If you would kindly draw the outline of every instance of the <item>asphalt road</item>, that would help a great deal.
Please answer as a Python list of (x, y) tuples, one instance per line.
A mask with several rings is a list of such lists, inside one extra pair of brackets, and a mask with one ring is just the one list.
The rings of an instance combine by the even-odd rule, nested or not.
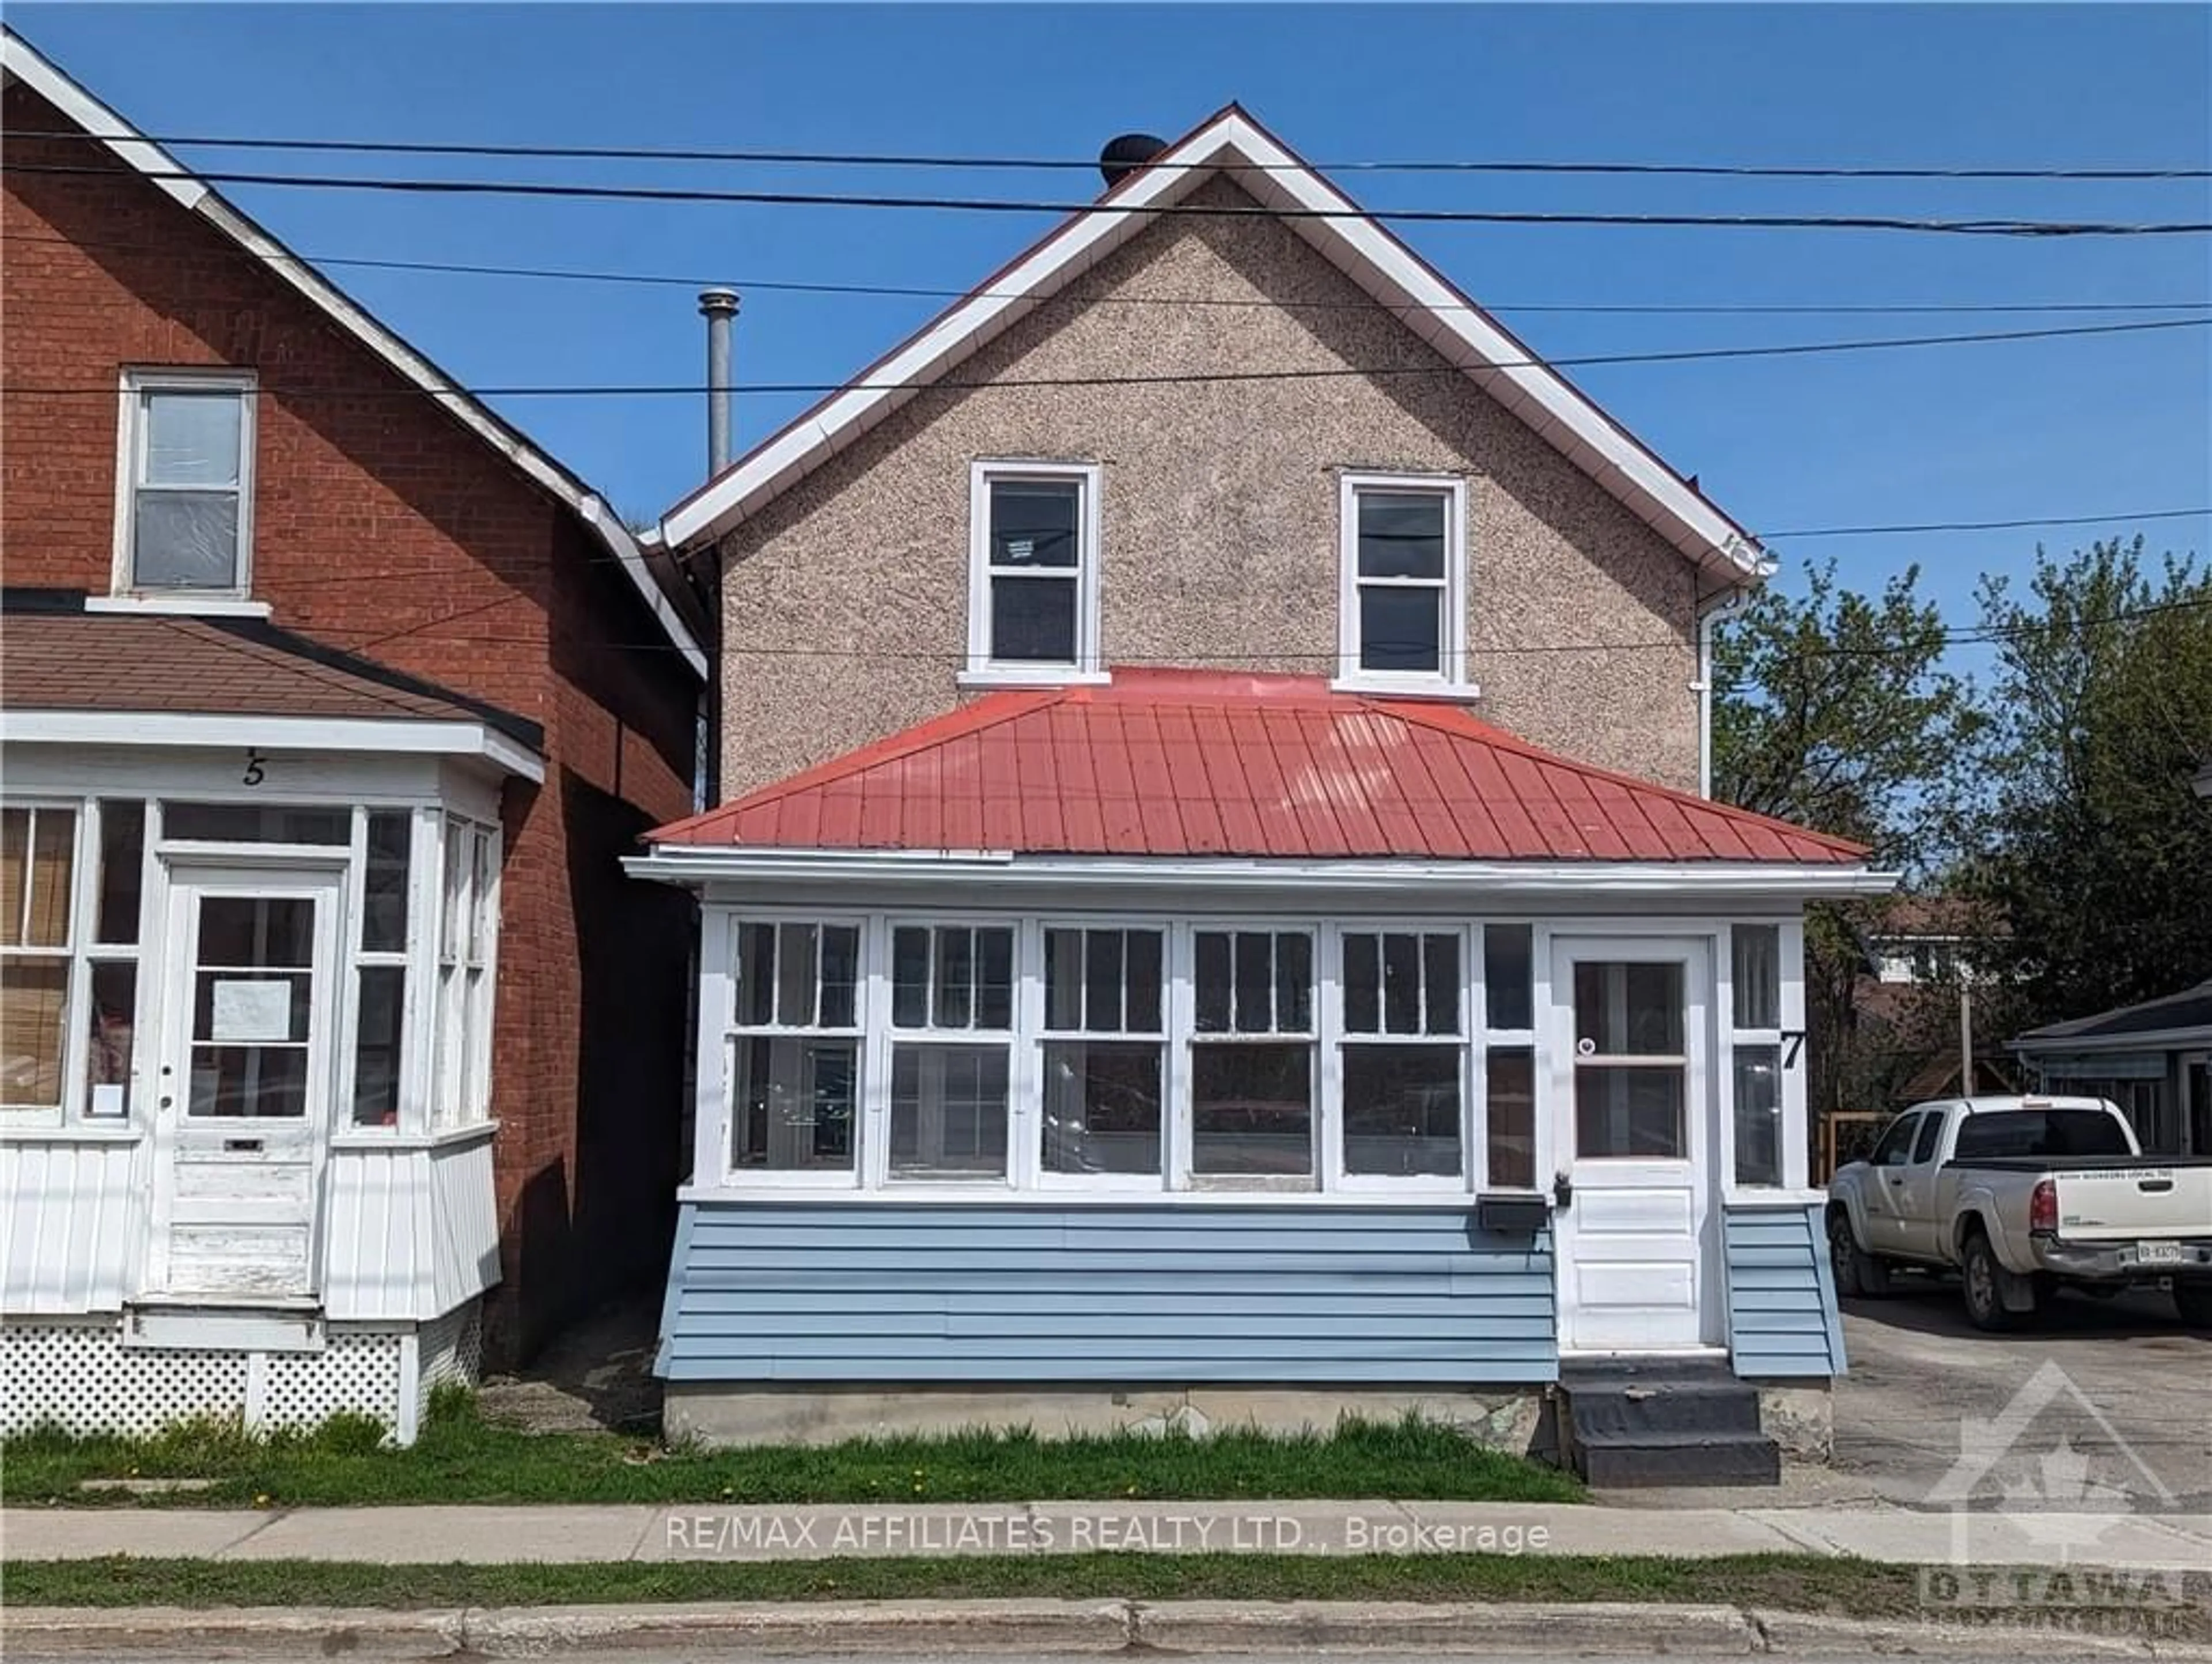
[[(1322, 1658), (1356, 1657), (1361, 1664), (1553, 1664), (1571, 1656), (1585, 1664), (1681, 1664), (1681, 1654), (1589, 1655), (1569, 1650), (1517, 1654), (1424, 1652), (1414, 1655), (1327, 1650), (1297, 1653), (1193, 1655), (1236, 1660), (1237, 1664), (1287, 1664)], [(560, 1664), (732, 1664), (732, 1660), (772, 1656), (708, 1649), (672, 1650), (625, 1649), (609, 1651), (559, 1651)], [(959, 1655), (943, 1653), (853, 1655), (848, 1653), (807, 1657), (774, 1654), (775, 1664), (854, 1664), (858, 1656), (873, 1664), (945, 1664)], [(993, 1653), (964, 1655), (1001, 1664), (1097, 1664), (1097, 1659), (1120, 1656), (1139, 1660), (1146, 1655)], [(211, 1664), (236, 1656), (229, 1653), (133, 1653), (127, 1655), (131, 1664)], [(1820, 1664), (1897, 1664), (1894, 1653), (1846, 1655), (1821, 1651)], [(9, 1664), (86, 1664), (84, 1654), (27, 1655), (9, 1650)], [(2061, 1644), (2039, 1655), (2039, 1664), (2054, 1664), (2072, 1655)]]
[[(2212, 1338), (2184, 1328), (2166, 1296), (2146, 1292), (2104, 1301), (2064, 1294), (2032, 1330), (2000, 1334), (1979, 1332), (1968, 1324), (1956, 1283), (1905, 1276), (1893, 1298), (1847, 1301), (1844, 1320), (1850, 1371), (1837, 1387), (1836, 1469), (1892, 1502), (1921, 1507), (1961, 1457), (1965, 1419), (2000, 1419), (1999, 1434), (2020, 1433), (1983, 1483), (1981, 1500), (1994, 1504), (2008, 1489), (2018, 1499), (2095, 1511), (2203, 1512), (2212, 1508)], [(2039, 1374), (2055, 1363), (2063, 1378)]]

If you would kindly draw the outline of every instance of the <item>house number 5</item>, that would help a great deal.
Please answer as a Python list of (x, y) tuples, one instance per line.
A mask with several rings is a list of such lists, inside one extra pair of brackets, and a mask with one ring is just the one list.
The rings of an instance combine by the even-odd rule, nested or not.
[(248, 747), (241, 783), (247, 787), (257, 786), (263, 783), (265, 776), (264, 765), (267, 759), (255, 749)]

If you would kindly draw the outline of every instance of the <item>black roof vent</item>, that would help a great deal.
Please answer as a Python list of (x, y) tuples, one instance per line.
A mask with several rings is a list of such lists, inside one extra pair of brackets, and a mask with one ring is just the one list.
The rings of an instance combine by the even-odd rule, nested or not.
[(1168, 149), (1168, 141), (1146, 133), (1128, 133), (1110, 139), (1101, 152), (1099, 165), (1102, 174), (1109, 189), (1132, 173), (1157, 158)]

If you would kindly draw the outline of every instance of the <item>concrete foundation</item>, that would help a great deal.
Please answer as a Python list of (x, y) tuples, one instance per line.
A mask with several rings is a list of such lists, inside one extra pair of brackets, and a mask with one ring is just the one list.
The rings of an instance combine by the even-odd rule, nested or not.
[(1832, 1460), (1834, 1447), (1834, 1396), (1832, 1382), (1824, 1380), (1814, 1382), (1758, 1383), (1762, 1430), (1778, 1443), (1786, 1462), (1826, 1466)]
[(1346, 1417), (1393, 1423), (1410, 1415), (1457, 1429), (1483, 1444), (1517, 1454), (1544, 1454), (1552, 1442), (1547, 1389), (1540, 1386), (1415, 1392), (1368, 1388), (1222, 1387), (1096, 1388), (1011, 1385), (993, 1389), (793, 1384), (757, 1387), (738, 1384), (669, 1383), (663, 1405), (666, 1435), (719, 1446), (770, 1443), (828, 1444), (858, 1437), (942, 1434), (979, 1428), (1029, 1428), (1045, 1439), (1085, 1434), (1185, 1432), (1195, 1436), (1228, 1429), (1255, 1429), (1274, 1434), (1328, 1430)]

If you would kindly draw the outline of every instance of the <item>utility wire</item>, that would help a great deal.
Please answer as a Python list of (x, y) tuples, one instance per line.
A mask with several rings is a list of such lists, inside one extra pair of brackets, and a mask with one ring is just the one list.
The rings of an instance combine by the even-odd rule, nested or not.
[(1877, 525), (1778, 530), (1760, 534), (1765, 538), (1803, 539), (1839, 537), (2051, 527), (2105, 524), (2130, 521), (2212, 517), (2212, 507), (2153, 510), (2122, 514), (1971, 521)]
[[(1774, 315), (2071, 314), (2176, 311), (2212, 308), (2212, 294), (2185, 300), (2089, 302), (1604, 303), (1504, 302), (1394, 304), (1373, 298), (1344, 301), (1140, 295), (1086, 295), (1063, 290), (1052, 301), (1111, 307), (1221, 308), (1301, 312), (1386, 312), (1397, 316), (1431, 311), (1540, 314), (1756, 316)], [(270, 261), (298, 265), (463, 276), (696, 289), (723, 285), (750, 292), (929, 299), (1024, 300), (1035, 297), (1018, 292), (916, 286), (739, 278), (573, 268), (505, 265), (291, 253), (261, 255)], [(21, 233), (7, 237), (7, 243), (39, 243), (149, 254), (173, 254), (173, 247)]]
[[(2212, 594), (2160, 602), (2061, 623), (2039, 619), (2010, 625), (1955, 626), (1938, 631), (1938, 649), (1992, 644), (2039, 635), (2081, 633), (2171, 613), (2212, 609)], [(957, 667), (968, 663), (966, 653), (953, 649), (779, 647), (741, 643), (725, 649), (726, 657), (933, 662)], [(1338, 656), (1333, 649), (1309, 642), (1236, 653), (1205, 653), (1170, 655), (1108, 655), (1113, 663), (1127, 667), (1229, 665), (1306, 661), (1334, 663)], [(1575, 654), (1584, 655), (1649, 651), (1690, 655), (1695, 645), (1684, 637), (1594, 642), (1528, 643), (1482, 646), (1471, 651), (1474, 658)], [(1786, 661), (1805, 659), (1883, 659), (1923, 653), (1925, 643), (1864, 646), (1826, 645), (1797, 646), (1781, 655)], [(672, 643), (604, 643), (622, 650), (680, 652)], [(471, 636), (445, 638), (489, 644), (519, 643), (523, 638), (503, 636)], [(1427, 642), (1379, 645), (1432, 646)]]
[[(1776, 357), (2194, 329), (2212, 325), (2212, 314), (2191, 318), (1949, 334), (1718, 348), (1671, 350), (1496, 360), (1473, 371), (1449, 363), (1372, 367), (1330, 366), (1277, 370), (1166, 372), (1127, 375), (1014, 377), (974, 381), (940, 377), (923, 384), (848, 382), (743, 383), (728, 390), (740, 398), (860, 392), (1026, 390), (1297, 382), (1368, 377), (1458, 376), (1510, 369), (1577, 367)], [(370, 396), (444, 398), (605, 397), (696, 396), (711, 391), (705, 383), (594, 384), (517, 384), (446, 389), (407, 385), (330, 393), (349, 403)], [(7, 383), (0, 390), (6, 396), (114, 396), (113, 384), (87, 383), (74, 385)], [(313, 395), (264, 383), (253, 390), (256, 396), (280, 393), (289, 399)]]
[[(504, 180), (410, 179), (148, 169), (139, 176), (155, 180), (440, 196), (496, 195), (539, 198), (1070, 215), (1101, 211), (1146, 216), (1559, 226), (1869, 230), (2034, 238), (2196, 235), (2212, 232), (2212, 221), (2179, 221), (2141, 222), (1917, 218), (1893, 216), (1627, 214), (1547, 210), (1474, 210), (1430, 209), (1315, 210), (1250, 204), (1152, 204), (801, 192)], [(25, 174), (111, 177), (110, 167), (15, 162), (12, 170)]]
[[(1414, 159), (1284, 163), (1243, 162), (1218, 164), (1225, 173), (1321, 172), (1329, 173), (1668, 176), (1728, 178), (2099, 181), (2184, 180), (2212, 178), (2212, 169), (2203, 168), (2063, 167), (2059, 168), (1718, 164), (1507, 160), (1484, 161)], [(169, 135), (145, 137), (151, 144), (232, 149), (489, 157), (732, 163), (769, 166), (840, 166), (950, 170), (1095, 172), (1101, 164), (1095, 159), (563, 145)], [(79, 139), (106, 142), (98, 134), (23, 130), (0, 133), (5, 140)]]

